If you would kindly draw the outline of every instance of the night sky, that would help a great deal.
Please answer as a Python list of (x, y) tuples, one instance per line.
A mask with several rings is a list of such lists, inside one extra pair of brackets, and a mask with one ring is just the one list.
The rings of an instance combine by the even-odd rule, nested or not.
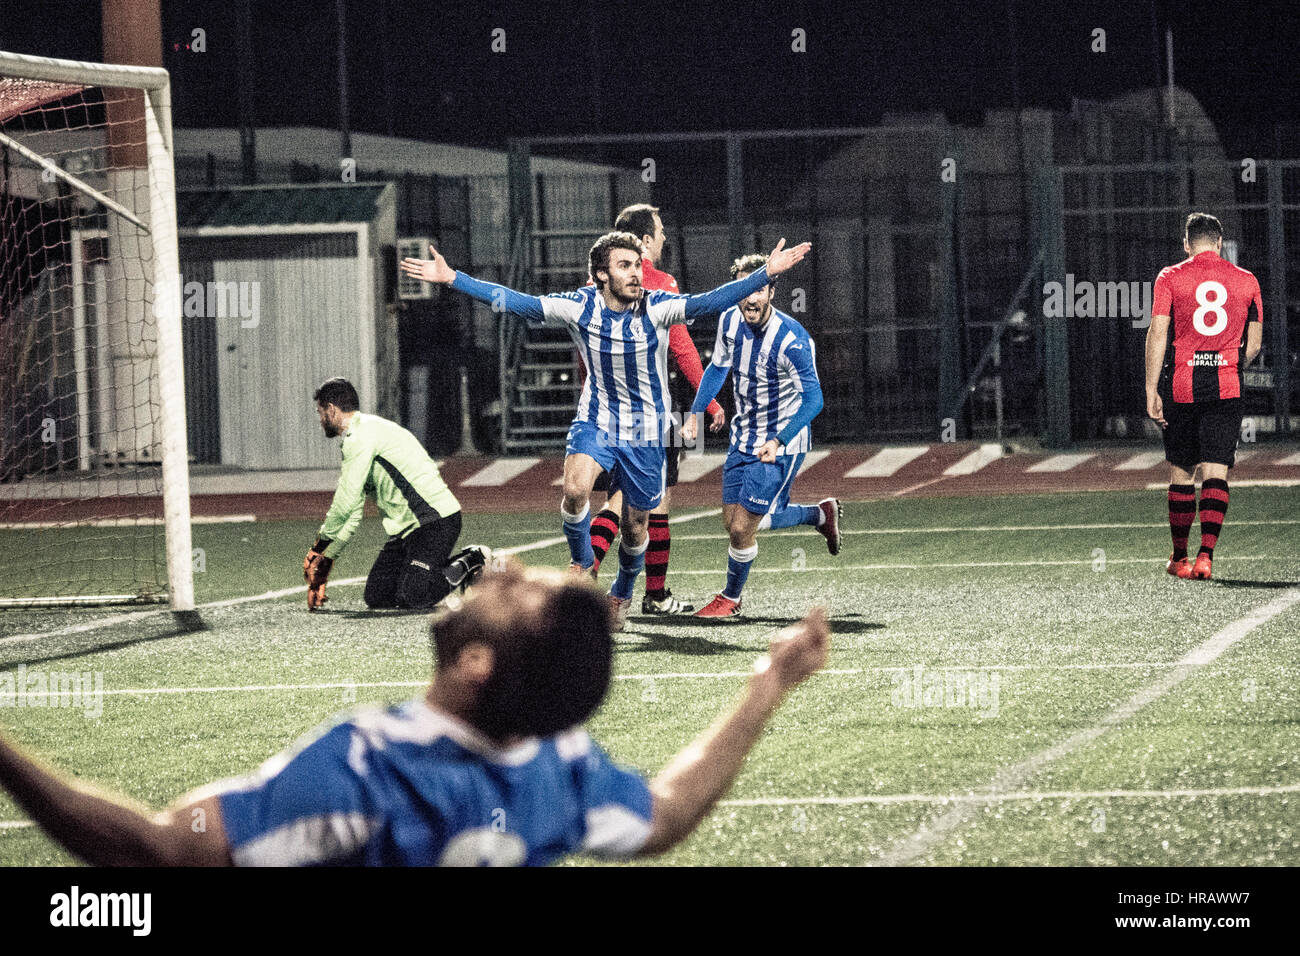
[[(431, 0), (347, 0), (351, 129), (452, 142), (501, 147), (509, 135), (871, 125), (888, 110), (944, 111), (954, 122), (978, 122), (984, 110), (1013, 104), (1008, 1), (920, 3), (600, 3), (450, 3)], [(1300, 100), (1300, 17), (1295, 3), (1015, 0), (1021, 103), (1066, 110), (1072, 98), (1102, 99), (1163, 80), (1163, 34), (1166, 23), (1175, 31), (1175, 80), (1198, 98), (1218, 128), (1230, 156), (1276, 154), (1274, 124), (1295, 124), (1294, 107)], [(336, 26), (334, 0), (253, 0), (254, 125), (337, 125)], [(236, 0), (164, 0), (165, 65), (173, 74), (176, 124), (184, 126), (237, 125)], [(99, 5), (95, 0), (0, 0), (0, 49), (92, 61), (100, 58)], [(194, 26), (206, 30), (206, 53), (175, 52), (170, 45), (187, 42)], [(791, 30), (807, 30), (807, 53), (791, 52)], [(1107, 52), (1091, 52), (1092, 30), (1105, 29)], [(506, 52), (491, 52), (492, 30), (506, 30)]]

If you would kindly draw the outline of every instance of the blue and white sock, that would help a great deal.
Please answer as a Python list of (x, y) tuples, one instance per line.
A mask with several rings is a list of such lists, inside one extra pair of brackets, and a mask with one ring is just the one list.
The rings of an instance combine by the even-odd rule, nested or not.
[(758, 552), (758, 547), (756, 543), (751, 548), (738, 550), (730, 546), (728, 552), (728, 564), (727, 583), (722, 595), (730, 600), (738, 601), (748, 576), (752, 564)]
[(819, 506), (811, 506), (791, 505), (778, 511), (773, 514), (764, 516), (759, 525), (760, 530), (771, 528), (784, 528), (799, 525), (819, 526), (823, 520), (823, 512)]
[(642, 570), (645, 562), (645, 556), (649, 543), (648, 534), (636, 549), (629, 547), (625, 539), (621, 542), (619, 552), (619, 571), (609, 593), (613, 596), (625, 600), (631, 599), (635, 582)]
[(588, 569), (596, 562), (590, 539), (590, 506), (588, 502), (580, 514), (574, 515), (568, 513), (561, 506), (562, 528), (570, 549), (572, 561)]

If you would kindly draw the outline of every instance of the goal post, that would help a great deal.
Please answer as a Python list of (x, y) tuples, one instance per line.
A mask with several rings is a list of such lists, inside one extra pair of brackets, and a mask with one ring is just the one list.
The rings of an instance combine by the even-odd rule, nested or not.
[(162, 68), (76, 62), (0, 52), (0, 349), (0, 607), (167, 601), (176, 612), (194, 609), (179, 269), (169, 78)]

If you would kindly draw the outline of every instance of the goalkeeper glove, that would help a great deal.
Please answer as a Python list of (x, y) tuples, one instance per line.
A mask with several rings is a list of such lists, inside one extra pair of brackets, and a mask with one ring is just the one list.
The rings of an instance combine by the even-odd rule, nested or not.
[(307, 554), (303, 564), (304, 578), (308, 586), (308, 610), (314, 610), (326, 603), (326, 585), (333, 562), (331, 558), (326, 557), (323, 553), (330, 542), (324, 539), (318, 539)]

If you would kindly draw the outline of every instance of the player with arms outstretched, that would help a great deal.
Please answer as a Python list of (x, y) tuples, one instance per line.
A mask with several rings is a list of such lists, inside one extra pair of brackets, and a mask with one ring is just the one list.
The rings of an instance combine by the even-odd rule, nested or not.
[[(671, 433), (668, 444), (666, 485), (663, 500), (650, 514), (648, 531), (649, 539), (645, 567), (646, 582), (642, 608), (643, 614), (690, 614), (696, 607), (674, 597), (666, 582), (671, 550), (671, 529), (669, 518), (672, 489), (677, 483), (679, 462), (684, 449)], [(669, 273), (658, 268), (666, 240), (666, 232), (658, 208), (642, 202), (625, 208), (618, 215), (613, 228), (639, 236), (643, 253), (643, 285), (647, 291), (659, 290), (676, 293), (680, 292), (676, 279)], [(675, 414), (688, 407), (700, 384), (703, 372), (701, 359), (685, 324), (675, 324), (669, 328), (669, 351), (679, 371), (689, 385), (689, 398), (681, 395), (680, 380), (670, 380), (671, 411)], [(591, 542), (595, 557), (594, 574), (618, 533), (622, 507), (622, 494), (614, 490), (591, 522)], [(710, 418), (709, 430), (716, 433), (726, 426), (725, 412), (715, 400), (705, 409)], [(605, 474), (597, 482), (596, 491), (609, 491)]]
[[(743, 280), (736, 280), (708, 293), (689, 296), (643, 289), (643, 252), (639, 240), (629, 233), (609, 232), (596, 241), (589, 252), (589, 274), (596, 284), (570, 292), (534, 297), (454, 271), (431, 246), (432, 260), (404, 259), (400, 267), (411, 277), (443, 284), (532, 322), (563, 321), (589, 370), (566, 444), (561, 511), (563, 531), (570, 548), (572, 571), (589, 574), (594, 562), (590, 536), (590, 493), (601, 470), (610, 472), (612, 486), (624, 494), (619, 572), (609, 593), (617, 630), (625, 627), (635, 582), (644, 565), (649, 514), (662, 501), (666, 475), (665, 443), (669, 424), (667, 359), (669, 326), (730, 307), (803, 259), (811, 246), (806, 242), (786, 250), (783, 238), (770, 255), (766, 266)], [(694, 417), (683, 424), (683, 438), (693, 440), (696, 431)]]
[[(1212, 560), (1229, 501), (1228, 470), (1233, 466), (1242, 420), (1242, 372), (1259, 353), (1262, 343), (1262, 304), (1260, 287), (1255, 275), (1219, 257), (1224, 233), (1217, 217), (1196, 212), (1187, 217), (1183, 245), (1188, 258), (1161, 271), (1154, 285), (1151, 321), (1145, 347), (1145, 387), (1148, 416), (1162, 427), (1170, 474), (1168, 512), (1173, 548), (1166, 570), (1179, 578), (1210, 579)], [(1187, 546), (1191, 522), (1196, 513), (1195, 472), (1199, 467), (1202, 483), (1199, 511), (1202, 542), (1194, 562), (1189, 560)], [(1166, 347), (1172, 323), (1173, 339)]]
[[(837, 498), (826, 498), (817, 505), (789, 505), (792, 483), (811, 445), (810, 423), (823, 407), (823, 396), (816, 370), (814, 340), (796, 320), (772, 306), (776, 283), (769, 281), (721, 316), (711, 361), (691, 410), (696, 413), (715, 397), (730, 372), (733, 378), (736, 413), (731, 423), (731, 446), (723, 470), (723, 518), (730, 540), (726, 588), (695, 615), (706, 618), (737, 616), (741, 611), (741, 593), (758, 550), (757, 530), (805, 524), (816, 528), (826, 539), (830, 555), (839, 554), (841, 507)], [(742, 279), (761, 273), (766, 259), (758, 253), (736, 259), (731, 268), (732, 277)]]

